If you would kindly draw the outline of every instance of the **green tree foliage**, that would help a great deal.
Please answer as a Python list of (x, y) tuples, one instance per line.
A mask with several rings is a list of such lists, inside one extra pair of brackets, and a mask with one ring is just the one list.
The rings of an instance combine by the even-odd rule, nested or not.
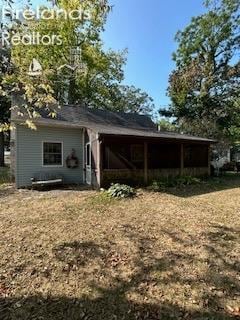
[[(126, 62), (126, 50), (121, 52), (104, 51), (101, 36), (108, 14), (111, 9), (106, 0), (87, 0), (83, 1), (75, 0), (58, 0), (54, 9), (57, 17), (57, 9), (63, 9), (68, 12), (75, 10), (81, 10), (89, 13), (89, 17), (85, 19), (33, 19), (25, 21), (21, 25), (16, 24), (12, 33), (26, 34), (55, 35), (61, 37), (62, 43), (47, 46), (42, 44), (28, 46), (21, 44), (11, 48), (11, 55), (13, 66), (13, 73), (4, 75), (3, 87), (17, 93), (23, 97), (24, 104), (22, 105), (26, 110), (29, 117), (27, 121), (28, 125), (34, 128), (33, 119), (40, 116), (39, 110), (43, 108), (48, 112), (50, 116), (55, 116), (59, 105), (67, 101), (71, 104), (80, 104), (98, 108), (102, 108), (119, 111), (151, 112), (153, 106), (151, 98), (145, 93), (136, 88), (121, 85), (124, 75), (123, 68)], [(34, 58), (42, 65), (42, 72), (38, 77), (29, 75), (29, 67)]]
[(179, 129), (177, 125), (172, 121), (171, 121), (166, 118), (167, 119), (162, 119), (159, 121), (159, 125), (160, 131), (169, 131), (167, 132), (179, 131)]
[(240, 133), (239, 127), (240, 123), (240, 105), (239, 100), (240, 86), (240, 0), (218, 0), (216, 1), (206, 1), (205, 4), (208, 10), (205, 14), (193, 18), (191, 22), (184, 30), (177, 33), (176, 40), (178, 44), (178, 48), (174, 55), (174, 59), (176, 63), (176, 68), (170, 76), (168, 92), (172, 102), (170, 109), (159, 111), (163, 115), (176, 117), (177, 121), (184, 130), (191, 133), (226, 139), (235, 139)]
[[(0, 82), (1, 84), (4, 76), (4, 75), (8, 74), (11, 72), (10, 63), (10, 54), (9, 50), (3, 49), (4, 48), (0, 49)], [(9, 98), (4, 91), (0, 89), (0, 106), (1, 104), (0, 113), (0, 123), (7, 123), (8, 120), (10, 115), (10, 111), (9, 109), (10, 103)]]
[[(21, 25), (17, 24), (14, 25), (13, 34), (26, 35), (36, 35), (54, 37), (61, 37), (62, 44), (57, 43), (55, 39), (50, 45), (38, 43), (37, 45), (29, 45), (19, 44), (12, 47), (11, 50), (12, 61), (14, 69), (11, 75), (7, 74), (4, 78), (4, 82), (5, 88), (11, 88), (11, 91), (16, 92), (23, 97), (24, 105), (30, 119), (39, 116), (39, 109), (44, 108), (48, 111), (50, 116), (55, 115), (58, 104), (62, 102), (67, 92), (69, 101), (73, 103), (79, 99), (78, 92), (82, 92), (85, 88), (79, 89), (83, 77), (90, 79), (88, 69), (105, 68), (109, 69), (101, 47), (100, 33), (103, 29), (107, 14), (105, 7), (103, 11), (99, 9), (103, 2), (99, 0), (92, 1), (88, 0), (81, 2), (77, 0), (65, 1), (58, 1), (58, 7), (51, 8), (55, 14), (55, 19), (33, 19), (24, 21)], [(74, 19), (57, 17), (57, 13), (59, 9), (63, 9), (68, 13), (74, 10), (88, 11), (90, 14), (89, 20), (81, 19)], [(33, 76), (29, 74), (29, 67), (33, 59), (40, 61), (43, 70), (39, 76)], [(81, 58), (86, 60), (86, 71), (84, 74), (75, 67), (77, 61), (79, 62)], [(72, 66), (72, 69), (67, 68), (59, 69), (65, 65)], [(84, 52), (80, 58), (81, 50)], [(42, 7), (43, 10), (48, 8)]]
[(115, 83), (115, 84), (108, 88), (108, 93), (102, 98), (104, 98), (100, 104), (100, 105), (104, 106), (105, 109), (113, 111), (129, 112), (144, 114), (151, 114), (153, 110), (154, 106), (153, 99), (145, 92), (140, 89), (136, 88), (133, 86), (124, 85)]
[[(0, 124), (2, 124), (2, 128), (3, 129), (7, 130), (9, 126), (8, 125), (10, 116), (10, 112), (11, 102), (9, 96), (6, 95), (4, 91), (0, 89)], [(11, 72), (10, 63), (10, 54), (9, 50), (5, 50), (1, 47), (0, 54), (0, 83), (2, 82), (3, 76)], [(0, 167), (4, 167), (4, 145), (6, 133), (4, 133), (2, 129), (1, 131), (1, 125), (0, 128)]]

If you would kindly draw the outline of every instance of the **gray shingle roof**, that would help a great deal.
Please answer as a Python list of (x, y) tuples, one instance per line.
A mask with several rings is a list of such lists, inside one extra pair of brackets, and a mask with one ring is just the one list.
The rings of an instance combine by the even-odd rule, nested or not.
[[(210, 143), (215, 142), (214, 140), (182, 134), (174, 132), (165, 132), (157, 131), (157, 126), (154, 124), (149, 116), (130, 113), (120, 113), (97, 109), (92, 109), (75, 105), (62, 106), (58, 111), (56, 119), (49, 118), (46, 112), (41, 111), (41, 118), (35, 122), (40, 124), (57, 125), (62, 125), (72, 127), (85, 127), (91, 129), (100, 134), (105, 135), (131, 136), (152, 138), (184, 140), (200, 142), (206, 142)], [(12, 121), (24, 120), (15, 113), (12, 114)]]
[(67, 121), (73, 123), (85, 123), (89, 124), (90, 123), (104, 125), (110, 125), (135, 128), (140, 128), (147, 129), (156, 130), (156, 125), (154, 124), (149, 116), (141, 115), (134, 113), (130, 113), (114, 112), (98, 109), (92, 109), (84, 107), (78, 106), (72, 106), (66, 105), (68, 106), (64, 106), (59, 110), (57, 118), (58, 120)]
[(106, 126), (102, 127), (102, 126), (97, 125), (93, 127), (90, 126), (90, 128), (103, 135), (112, 135), (125, 136), (140, 137), (155, 138), (164, 139), (179, 140), (183, 140), (199, 142), (206, 142), (213, 143), (216, 141), (209, 139), (183, 134), (182, 134), (175, 132), (165, 132), (154, 130), (146, 130), (127, 128), (112, 126)]

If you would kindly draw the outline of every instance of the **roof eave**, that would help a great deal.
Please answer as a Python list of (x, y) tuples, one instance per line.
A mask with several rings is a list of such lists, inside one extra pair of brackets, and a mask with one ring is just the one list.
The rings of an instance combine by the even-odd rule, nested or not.
[(192, 138), (186, 139), (188, 138), (170, 137), (163, 137), (139, 135), (120, 134), (116, 133), (104, 133), (98, 132), (100, 136), (104, 136), (102, 137), (108, 136), (108, 137), (112, 136), (116, 136), (124, 138), (129, 137), (134, 138), (147, 139), (152, 140), (150, 139), (157, 140), (168, 140), (186, 142), (200, 143), (207, 144), (214, 144), (218, 142), (217, 140), (205, 139), (203, 137), (202, 141), (200, 137), (199, 140), (196, 136), (196, 139)]
[[(53, 120), (49, 119), (49, 121), (45, 119), (34, 119), (36, 120), (32, 120), (32, 121), (36, 126), (49, 127), (68, 128), (82, 129), (86, 127), (85, 126), (74, 123), (72, 123), (64, 121)], [(24, 118), (22, 119), (11, 119), (11, 122), (17, 124), (22, 125), (26, 125), (25, 122), (28, 119), (24, 119)]]

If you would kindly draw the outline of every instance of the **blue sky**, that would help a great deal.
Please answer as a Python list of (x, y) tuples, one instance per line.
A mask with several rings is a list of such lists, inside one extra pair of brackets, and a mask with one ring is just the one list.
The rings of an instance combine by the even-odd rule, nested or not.
[[(148, 92), (154, 99), (157, 108), (170, 104), (166, 95), (166, 91), (168, 86), (168, 77), (174, 67), (172, 59), (172, 54), (177, 46), (174, 40), (174, 36), (179, 29), (183, 29), (190, 21), (192, 16), (200, 15), (204, 10), (202, 0), (109, 0), (114, 7), (109, 16), (103, 38), (106, 48), (111, 48), (117, 51), (128, 47), (128, 61), (125, 70), (125, 84), (134, 85)], [(44, 2), (44, 0), (34, 0), (33, 4), (39, 4)]]
[(113, 11), (109, 17), (105, 32), (103, 35), (106, 47), (110, 47), (114, 49), (119, 49), (127, 47), (129, 51), (128, 58), (128, 62), (125, 70), (126, 77), (125, 82), (141, 88), (149, 93), (154, 99), (157, 107), (161, 106), (168, 105), (169, 100), (166, 96), (166, 90), (168, 86), (168, 77), (174, 67), (172, 60), (172, 54), (177, 46), (174, 40), (175, 35), (178, 30), (183, 28), (190, 22), (191, 17), (203, 13), (204, 9), (202, 4), (202, 0), (112, 0), (111, 2), (114, 6)]

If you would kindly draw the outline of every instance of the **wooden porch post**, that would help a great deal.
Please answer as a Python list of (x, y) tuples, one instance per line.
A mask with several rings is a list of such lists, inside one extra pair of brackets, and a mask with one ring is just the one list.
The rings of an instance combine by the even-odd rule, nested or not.
[(180, 175), (183, 176), (184, 172), (184, 146), (182, 142), (181, 144), (181, 149), (180, 153), (181, 161), (180, 159), (181, 163), (180, 170)]
[(209, 144), (208, 149), (208, 175), (211, 176), (211, 147)]
[(145, 140), (144, 145), (144, 182), (147, 186), (148, 182), (148, 144)]

